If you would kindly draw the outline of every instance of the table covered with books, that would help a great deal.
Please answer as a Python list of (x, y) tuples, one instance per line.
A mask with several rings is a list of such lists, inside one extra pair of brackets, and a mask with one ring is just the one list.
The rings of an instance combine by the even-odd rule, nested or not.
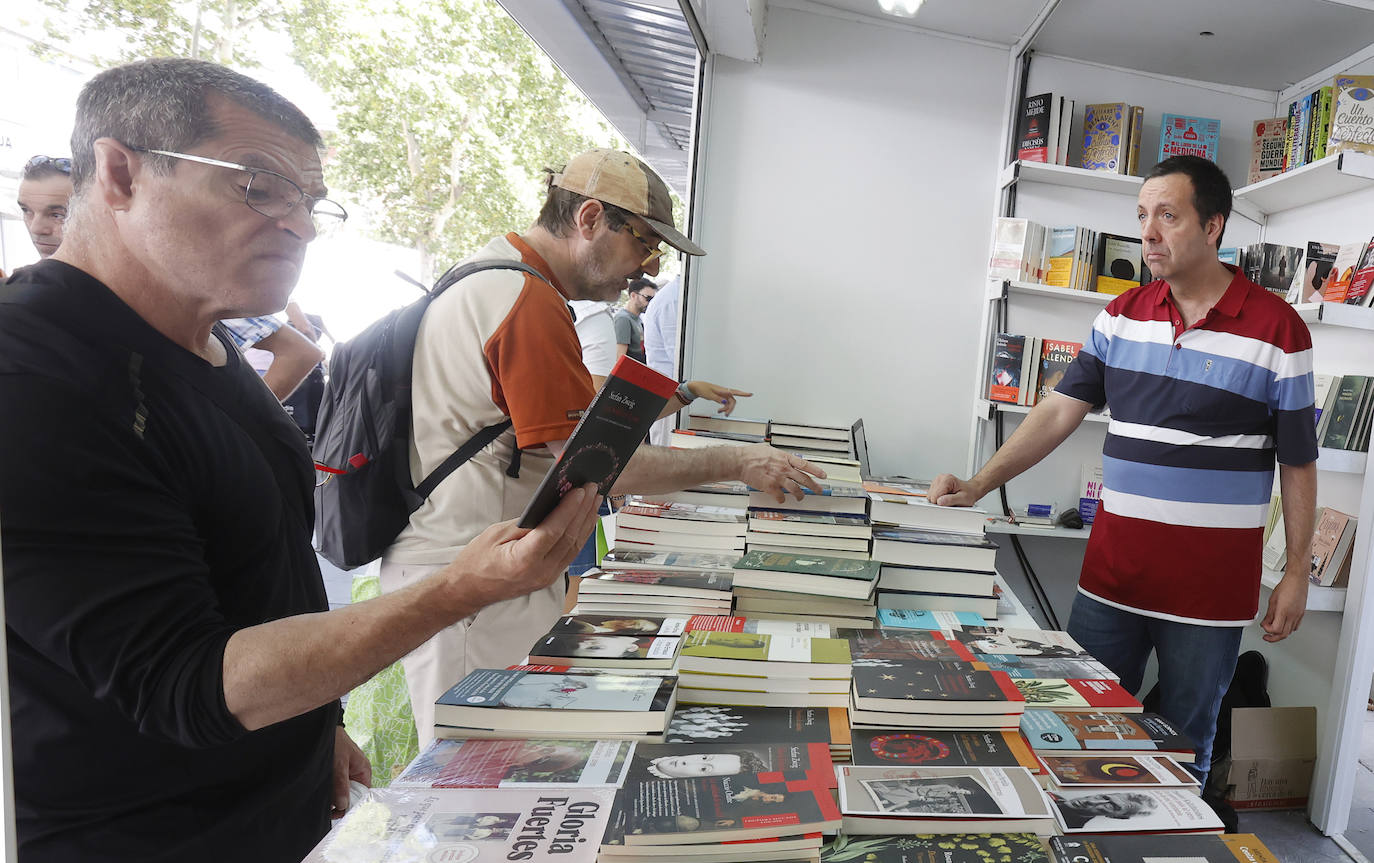
[[(738, 484), (720, 484), (630, 501), (613, 518), (611, 550), (579, 583), (574, 607), (531, 643), (526, 665), (473, 671), (435, 702), (436, 739), (389, 787), (369, 790), (311, 854), (311, 861), (435, 861), (534, 860), (689, 863), (772, 861), (899, 863), (1138, 861), (1160, 856), (1201, 861), (1277, 861), (1253, 835), (1222, 835), (1222, 823), (1201, 797), (1192, 744), (1166, 718), (1149, 712), (1066, 633), (1039, 629), (993, 568), (996, 545), (984, 535), (985, 511), (931, 506), (919, 482), (863, 477), (850, 429), (788, 424), (781, 438), (827, 469), (825, 493), (782, 504)], [(718, 427), (691, 430), (728, 444), (730, 430)]]

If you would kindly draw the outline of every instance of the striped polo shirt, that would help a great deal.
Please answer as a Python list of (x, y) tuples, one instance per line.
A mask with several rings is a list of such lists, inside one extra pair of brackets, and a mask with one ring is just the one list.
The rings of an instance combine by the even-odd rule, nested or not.
[(1186, 330), (1166, 282), (1159, 280), (1127, 292), (1109, 303), (1095, 320), (1091, 335), (1056, 391), (1099, 408), (1109, 405), (1112, 417), (1103, 448), (1103, 497), (1084, 559), (1079, 589), (1088, 596), (1115, 607), (1167, 620), (1239, 627), (1254, 621), (1258, 610), (1263, 530), (1273, 486), (1274, 462), (1302, 466), (1317, 459), (1310, 332), (1291, 306), (1229, 267), (1235, 274), (1226, 292), (1205, 317)]

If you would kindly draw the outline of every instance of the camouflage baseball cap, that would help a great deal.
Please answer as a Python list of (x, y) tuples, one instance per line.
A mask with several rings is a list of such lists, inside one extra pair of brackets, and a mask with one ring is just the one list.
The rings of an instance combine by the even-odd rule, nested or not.
[(550, 185), (613, 205), (641, 217), (671, 246), (687, 254), (697, 256), (706, 252), (676, 229), (673, 223), (671, 202), (666, 184), (651, 168), (630, 154), (608, 149), (593, 149), (575, 156), (561, 171), (553, 172), (549, 181)]

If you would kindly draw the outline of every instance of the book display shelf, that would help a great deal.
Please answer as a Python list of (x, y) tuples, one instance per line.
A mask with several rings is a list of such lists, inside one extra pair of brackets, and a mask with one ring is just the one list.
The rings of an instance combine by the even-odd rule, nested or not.
[[(1374, 637), (1364, 635), (1374, 624), (1374, 600), (1366, 601), (1366, 588), (1374, 574), (1370, 541), (1374, 531), (1374, 476), (1367, 453), (1323, 448), (1319, 452), (1318, 504), (1334, 507), (1357, 517), (1362, 529), (1356, 532), (1349, 588), (1311, 587), (1302, 631), (1276, 646), (1258, 640), (1258, 626), (1250, 626), (1242, 649), (1259, 648), (1271, 663), (1271, 693), (1276, 705), (1315, 704), (1323, 717), (1310, 817), (1324, 832), (1341, 833), (1347, 822), (1369, 678), (1368, 662), (1357, 659), (1374, 651)], [(1297, 246), (1333, 232), (1374, 235), (1374, 156), (1362, 153), (1339, 153), (1236, 191), (1225, 244), (1264, 241)], [(1095, 317), (1113, 296), (1031, 283), (989, 278), (984, 286), (979, 342), (985, 349), (975, 386), (967, 475), (971, 475), (995, 452), (998, 422), (1007, 438), (1030, 408), (990, 401), (987, 396), (994, 339), (999, 331), (1083, 342)], [(1013, 161), (999, 171), (999, 216), (1028, 217), (1046, 225), (1075, 223), (1124, 233), (1123, 218), (1132, 218), (1142, 178), (1060, 165)], [(1294, 307), (1312, 332), (1316, 372), (1372, 374), (1374, 309), (1331, 303), (1310, 303)], [(1008, 497), (1014, 507), (1024, 503), (1017, 493), (1066, 504), (1075, 499), (1068, 484), (1090, 452), (1099, 452), (1110, 417), (1091, 414), (1064, 445), (1042, 463), (1040, 478), (1060, 478), (1061, 487), (1047, 488), (1030, 473), (1008, 484)], [(989, 527), (989, 532), (1062, 539), (1087, 539), (1088, 530), (1033, 530), (1002, 524)], [(1261, 611), (1282, 573), (1262, 571)], [(1082, 97), (1061, 71), (1060, 88), (1069, 96)], [(1294, 94), (1278, 93), (1276, 101), (1286, 103)], [(1153, 162), (1141, 155), (1142, 173)], [(1029, 91), (1051, 89), (1041, 82)]]

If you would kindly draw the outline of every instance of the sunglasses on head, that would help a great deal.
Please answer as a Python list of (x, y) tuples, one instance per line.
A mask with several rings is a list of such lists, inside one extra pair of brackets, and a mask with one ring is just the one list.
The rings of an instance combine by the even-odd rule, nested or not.
[(71, 170), (72, 162), (70, 158), (62, 157), (52, 157), (41, 155), (37, 155), (28, 160), (25, 165), (26, 170), (50, 165), (65, 174), (70, 174)]

